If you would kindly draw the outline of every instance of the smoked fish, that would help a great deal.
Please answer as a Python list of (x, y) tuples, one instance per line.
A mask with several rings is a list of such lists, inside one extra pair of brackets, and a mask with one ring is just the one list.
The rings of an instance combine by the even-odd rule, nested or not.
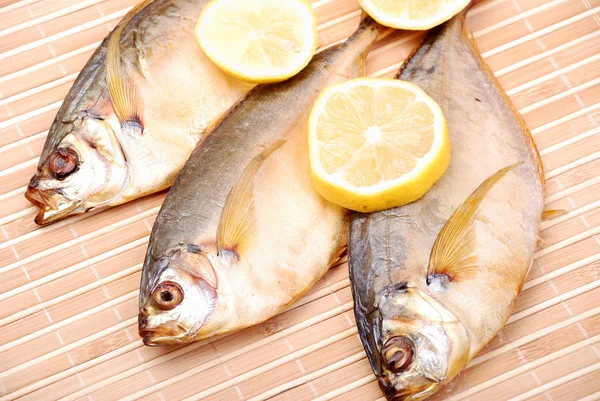
[(284, 82), (257, 86), (244, 100), (226, 114), (221, 121), (192, 154), (170, 191), (155, 221), (143, 267), (139, 303), (139, 333), (146, 345), (178, 344), (199, 340), (213, 335), (227, 333), (262, 322), (280, 312), (307, 292), (346, 248), (348, 235), (348, 214), (345, 210), (322, 199), (314, 189), (309, 169), (307, 127), (309, 114), (316, 98), (329, 85), (364, 75), (366, 53), (383, 28), (367, 17), (348, 40), (316, 55), (309, 65), (296, 76)]
[(114, 206), (164, 189), (170, 186), (207, 128), (224, 112), (246, 94), (252, 85), (230, 77), (215, 66), (202, 51), (195, 38), (194, 29), (201, 11), (209, 0), (146, 0), (137, 5), (102, 43), (80, 73), (65, 99), (51, 127), (35, 174), (30, 181), (25, 196), (41, 209), (35, 220), (39, 224), (51, 223), (65, 217), (103, 207)]
[(539, 156), (529, 131), (521, 117), (482, 58), (475, 44), (464, 29), (464, 13), (429, 32), (423, 42), (403, 65), (397, 78), (411, 82), (419, 86), (439, 103), (446, 117), (452, 146), (450, 166), (444, 176), (419, 200), (401, 207), (369, 214), (352, 213), (349, 246), (350, 276), (360, 337), (380, 386), (388, 400), (425, 400), (455, 377), (505, 324), (510, 315), (532, 262), (543, 212), (543, 172)]

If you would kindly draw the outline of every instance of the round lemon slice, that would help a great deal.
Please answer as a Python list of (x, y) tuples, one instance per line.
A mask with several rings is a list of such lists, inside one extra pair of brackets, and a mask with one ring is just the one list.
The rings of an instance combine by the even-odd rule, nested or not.
[(360, 78), (327, 88), (314, 105), (309, 120), (309, 154), (313, 180), (317, 191), (327, 200), (352, 210), (363, 212), (372, 212), (402, 205), (416, 200), (425, 194), (447, 169), (450, 159), (450, 141), (444, 116), (438, 104), (416, 85), (401, 80)]
[(316, 17), (311, 6), (305, 0), (213, 0), (203, 10), (196, 27), (196, 37), (206, 55), (223, 70), (231, 75), (253, 83), (265, 83), (282, 81), (296, 74), (306, 66), (316, 51), (317, 42)]
[(469, 4), (470, 0), (362, 0), (358, 0), (365, 11), (374, 19), (381, 24), (390, 27), (399, 29), (422, 30), (426, 30), (436, 26), (448, 20), (459, 12)]

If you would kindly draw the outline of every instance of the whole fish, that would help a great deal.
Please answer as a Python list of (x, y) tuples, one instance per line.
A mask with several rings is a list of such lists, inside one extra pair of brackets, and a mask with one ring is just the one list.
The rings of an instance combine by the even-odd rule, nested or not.
[(356, 318), (360, 336), (372, 368), (388, 400), (423, 400), (453, 379), (505, 324), (510, 315), (533, 260), (543, 209), (543, 173), (538, 152), (525, 124), (465, 31), (464, 14), (429, 32), (424, 42), (405, 63), (399, 73), (399, 79), (415, 83), (439, 103), (446, 117), (452, 146), (451, 160), (448, 170), (426, 195), (416, 202), (400, 207), (370, 214), (354, 213), (351, 218), (351, 232), (349, 246), (350, 270)]
[(231, 110), (193, 153), (171, 189), (155, 221), (142, 273), (140, 296), (139, 333), (147, 345), (183, 343), (233, 331), (264, 321), (281, 311), (305, 294), (341, 254), (347, 245), (348, 224), (347, 211), (322, 199), (313, 189), (308, 160), (308, 116), (315, 100), (326, 86), (364, 75), (366, 53), (382, 27), (368, 17), (347, 41), (317, 54), (308, 66), (296, 76), (281, 83), (257, 86), (241, 103)]
[(251, 85), (230, 77), (216, 67), (203, 53), (195, 38), (194, 30), (197, 19), (208, 0), (146, 0), (133, 9), (98, 48), (78, 77), (65, 99), (50, 129), (37, 169), (28, 186), (26, 197), (41, 209), (35, 220), (38, 224), (49, 223), (71, 215), (102, 207), (114, 206), (169, 187), (208, 127), (250, 89)]

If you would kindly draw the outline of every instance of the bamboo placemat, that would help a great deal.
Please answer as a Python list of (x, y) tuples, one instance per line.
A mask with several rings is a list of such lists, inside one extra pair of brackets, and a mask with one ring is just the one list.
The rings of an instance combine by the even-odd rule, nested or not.
[[(97, 46), (136, 0), (0, 0), (0, 384), (1, 400), (118, 400), (239, 400), (374, 400), (381, 397), (356, 333), (346, 262), (332, 269), (303, 300), (289, 310), (263, 324), (226, 337), (175, 348), (150, 348), (143, 346), (136, 328), (137, 300), (141, 264), (153, 221), (165, 194), (159, 194), (93, 215), (79, 216), (41, 229), (32, 222), (36, 210), (22, 195), (35, 167), (49, 126), (77, 74)], [(434, 398), (440, 400), (600, 400), (600, 74), (600, 0), (486, 0), (471, 11), (467, 19), (481, 51), (531, 128), (547, 170), (547, 207), (568, 209), (569, 213), (544, 224), (535, 263), (510, 322), (456, 380)], [(322, 46), (345, 39), (357, 26), (360, 10), (355, 0), (313, 0), (318, 19)], [(372, 76), (392, 76), (415, 43), (418, 33), (396, 32), (377, 45), (368, 58), (368, 73)]]

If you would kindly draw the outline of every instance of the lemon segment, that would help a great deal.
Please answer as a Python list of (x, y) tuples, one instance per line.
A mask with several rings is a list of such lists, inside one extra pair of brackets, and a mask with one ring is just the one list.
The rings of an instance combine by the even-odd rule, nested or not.
[(316, 51), (318, 36), (316, 29), (316, 16), (311, 6), (304, 0), (213, 0), (203, 10), (196, 26), (196, 37), (205, 54), (218, 66), (227, 73), (241, 79), (255, 83), (265, 83), (282, 81), (296, 74), (307, 65)]
[(450, 157), (450, 141), (444, 116), (438, 104), (416, 85), (401, 80), (360, 78), (327, 88), (315, 103), (309, 118), (309, 155), (313, 181), (318, 192), (329, 201), (355, 211), (370, 212), (396, 207), (419, 199), (439, 180), (449, 165)]
[(398, 29), (425, 30), (432, 28), (448, 20), (457, 14), (469, 4), (471, 0), (358, 0), (363, 9), (374, 19), (381, 24), (390, 27)]

